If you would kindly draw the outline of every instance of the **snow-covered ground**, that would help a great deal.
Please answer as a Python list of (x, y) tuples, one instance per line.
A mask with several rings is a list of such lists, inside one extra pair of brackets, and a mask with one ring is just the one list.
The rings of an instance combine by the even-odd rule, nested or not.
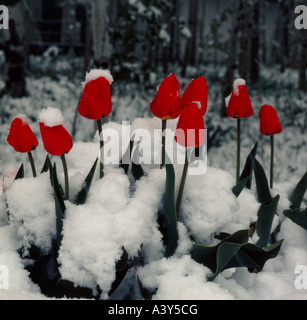
[[(138, 299), (142, 298), (137, 280), (137, 276), (144, 287), (154, 292), (152, 299), (182, 300), (229, 299), (307, 299), (307, 289), (298, 289), (296, 267), (307, 266), (307, 232), (283, 216), (283, 210), (289, 209), (289, 198), (293, 189), (307, 169), (307, 96), (296, 91), (297, 75), (295, 71), (288, 71), (282, 75), (274, 73), (274, 69), (263, 68), (262, 83), (249, 89), (255, 113), (254, 117), (242, 121), (242, 168), (248, 154), (258, 140), (259, 144), (257, 159), (269, 170), (270, 145), (266, 137), (260, 136), (258, 113), (262, 104), (271, 104), (277, 109), (284, 131), (276, 137), (275, 176), (275, 186), (272, 194), (281, 196), (273, 226), (281, 222), (281, 229), (277, 236), (278, 240), (284, 239), (279, 255), (266, 263), (263, 272), (252, 273), (242, 268), (226, 270), (213, 281), (205, 281), (211, 270), (192, 260), (190, 253), (192, 242), (190, 236), (199, 243), (213, 245), (218, 242), (213, 237), (215, 233), (224, 232), (232, 233), (247, 228), (256, 220), (259, 207), (254, 190), (244, 190), (238, 199), (230, 192), (235, 183), (236, 131), (235, 120), (228, 118), (219, 118), (220, 102), (219, 80), (223, 75), (223, 70), (208, 66), (199, 74), (190, 70), (191, 79), (180, 79), (188, 83), (196, 74), (206, 76), (208, 87), (209, 103), (205, 121), (209, 136), (216, 129), (227, 132), (214, 142), (208, 152), (208, 170), (204, 176), (188, 176), (182, 204), (182, 216), (178, 225), (179, 233), (179, 245), (173, 257), (166, 259), (163, 255), (164, 251), (161, 234), (158, 229), (157, 216), (163, 197), (165, 182), (165, 171), (153, 166), (145, 166), (146, 176), (132, 186), (128, 176), (116, 166), (105, 166), (105, 177), (101, 180), (95, 177), (86, 203), (80, 207), (67, 201), (62, 244), (59, 254), (60, 272), (64, 279), (94, 290), (98, 286), (106, 293), (115, 279), (115, 264), (120, 258), (122, 245), (126, 249), (130, 258), (137, 258), (141, 246), (144, 254), (144, 264), (132, 268), (112, 299), (122, 299), (128, 296)], [(9, 273), (8, 289), (1, 289), (1, 272), (0, 277), (0, 299), (47, 299), (29, 278), (24, 266), (30, 262), (21, 258), (19, 251), (30, 247), (33, 243), (44, 252), (48, 252), (56, 235), (56, 218), (54, 212), (54, 201), (48, 173), (44, 173), (35, 179), (31, 178), (31, 170), (25, 155), (16, 153), (6, 141), (11, 120), (19, 113), (27, 114), (30, 126), (38, 138), (40, 134), (37, 118), (41, 110), (48, 107), (58, 108), (62, 111), (68, 131), (73, 133), (74, 145), (67, 157), (72, 198), (81, 186), (98, 154), (98, 143), (93, 121), (82, 118), (76, 111), (82, 89), (83, 74), (75, 71), (65, 59), (58, 59), (50, 71), (50, 65), (36, 57), (35, 62), (41, 66), (36, 66), (28, 78), (29, 97), (14, 99), (5, 96), (1, 100), (0, 149), (0, 174), (18, 168), (23, 161), (26, 178), (14, 182), (1, 198), (6, 200), (12, 223), (7, 225), (5, 203), (0, 203), (0, 266), (6, 266)], [(148, 106), (155, 94), (156, 81), (152, 91), (144, 92), (138, 85), (118, 84), (113, 80), (113, 111), (105, 127), (120, 130), (122, 121), (130, 121), (133, 128), (160, 129), (160, 120), (153, 119)], [(40, 139), (39, 146), (33, 153), (37, 168), (42, 168), (46, 155)], [(52, 161), (57, 163), (60, 183), (64, 184), (60, 160), (53, 156)], [(182, 165), (175, 165), (177, 191), (179, 187)], [(168, 127), (175, 128), (177, 121), (171, 121)], [(100, 298), (108, 298), (104, 292)]]

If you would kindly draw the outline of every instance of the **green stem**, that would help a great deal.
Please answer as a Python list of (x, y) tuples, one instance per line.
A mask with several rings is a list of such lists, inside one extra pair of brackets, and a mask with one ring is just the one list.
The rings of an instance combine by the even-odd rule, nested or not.
[[(102, 150), (103, 146), (104, 148), (104, 143), (102, 135), (102, 124), (101, 117), (98, 121), (97, 119), (97, 125), (99, 134), (100, 148), (100, 156), (102, 152)], [(99, 175), (101, 180), (104, 176), (104, 166), (101, 158), (100, 161), (100, 170)]]
[(177, 220), (179, 220), (179, 216), (180, 212), (181, 204), (183, 196), (184, 188), (186, 180), (189, 165), (188, 156), (187, 150), (186, 148), (185, 161), (184, 167), (182, 175), (181, 182), (178, 195), (176, 207), (177, 216)]
[(272, 135), (270, 136), (271, 144), (271, 156), (270, 173), (270, 188), (273, 189), (274, 172), (274, 136)]
[(165, 132), (167, 125), (167, 120), (162, 120), (162, 162), (160, 167), (162, 170), (165, 166), (165, 154), (166, 156), (165, 152), (166, 142)]
[(65, 199), (68, 200), (69, 200), (69, 182), (68, 173), (67, 164), (64, 152), (63, 155), (60, 157), (62, 161), (64, 173), (65, 185)]
[(240, 163), (241, 145), (240, 141), (241, 139), (241, 120), (239, 117), (237, 120), (237, 155), (236, 172), (236, 182), (238, 183), (240, 179)]
[(32, 154), (31, 150), (29, 153), (28, 151), (28, 155), (31, 166), (33, 177), (36, 177), (37, 176), (36, 171), (36, 170)]

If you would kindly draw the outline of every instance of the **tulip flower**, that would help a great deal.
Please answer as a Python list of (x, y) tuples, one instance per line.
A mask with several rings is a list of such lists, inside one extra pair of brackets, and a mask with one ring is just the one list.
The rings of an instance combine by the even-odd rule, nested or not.
[(179, 118), (175, 134), (175, 141), (181, 146), (185, 147), (185, 162), (178, 195), (177, 204), (176, 203), (177, 218), (179, 218), (179, 214), (183, 195), (185, 182), (187, 175), (189, 163), (188, 158), (188, 149), (198, 148), (204, 143), (205, 139), (205, 131), (203, 115), (202, 106), (198, 103), (195, 102), (190, 104), (187, 108), (183, 110)]
[(198, 77), (197, 79), (193, 79), (186, 89), (181, 98), (181, 105), (183, 109), (187, 108), (191, 103), (195, 102), (199, 102), (201, 107), (202, 114), (205, 115), (207, 108), (208, 95), (207, 94), (207, 86), (206, 79), (203, 77)]
[(283, 130), (280, 123), (276, 110), (272, 106), (268, 105), (263, 105), (260, 110), (259, 114), (260, 122), (260, 130), (261, 134), (266, 136), (270, 136), (271, 146), (271, 154), (270, 175), (270, 187), (273, 188), (274, 164), (274, 135), (277, 134), (281, 133)]
[[(87, 73), (86, 76), (85, 82), (82, 83), (83, 89), (78, 109), (79, 114), (88, 119), (96, 120), (99, 134), (100, 142), (100, 152), (104, 145), (102, 137), (102, 125), (101, 118), (106, 118), (110, 114), (112, 109), (111, 94), (111, 90), (110, 86), (114, 80), (109, 70), (104, 70), (94, 69)], [(103, 176), (103, 164), (100, 160), (100, 178), (104, 177)]]
[(65, 181), (65, 197), (67, 201), (69, 198), (69, 185), (67, 165), (65, 154), (69, 152), (73, 145), (72, 137), (64, 127), (64, 119), (59, 109), (48, 108), (42, 110), (39, 116), (39, 122), (41, 135), (45, 150), (50, 154), (56, 156), (60, 156), (63, 166)]
[(154, 116), (162, 120), (162, 161), (161, 168), (163, 168), (165, 164), (165, 132), (167, 125), (167, 120), (179, 118), (178, 117), (182, 109), (180, 102), (180, 86), (178, 80), (174, 74), (172, 74), (165, 78), (162, 82), (158, 88), (157, 94), (153, 100), (150, 104), (150, 109)]
[(238, 184), (240, 177), (240, 159), (241, 147), (240, 143), (241, 129), (241, 119), (251, 117), (254, 113), (254, 112), (249, 96), (246, 86), (245, 80), (241, 79), (237, 79), (234, 83), (234, 88), (232, 93), (229, 99), (226, 103), (227, 107), (226, 111), (228, 116), (237, 119), (237, 155), (236, 176), (236, 180)]
[(32, 154), (31, 150), (35, 150), (38, 145), (38, 141), (36, 137), (31, 129), (27, 123), (27, 118), (25, 114), (21, 114), (16, 116), (11, 125), (8, 137), (7, 138), (7, 142), (13, 147), (16, 152), (27, 153), (28, 155), (32, 170), (33, 177), (36, 177), (36, 171)]

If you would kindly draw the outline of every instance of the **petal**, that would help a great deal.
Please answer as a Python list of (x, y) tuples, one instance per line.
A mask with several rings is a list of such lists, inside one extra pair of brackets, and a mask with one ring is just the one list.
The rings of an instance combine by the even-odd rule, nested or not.
[(7, 138), (7, 142), (13, 147), (16, 152), (19, 152), (24, 153), (29, 152), (35, 149), (38, 145), (38, 141), (28, 124), (21, 119), (19, 118), (15, 118), (12, 122), (9, 134)]
[(199, 102), (201, 105), (201, 110), (203, 115), (206, 113), (207, 109), (208, 94), (207, 93), (207, 86), (206, 79), (203, 77), (198, 77), (198, 78), (191, 81), (191, 82), (186, 89), (181, 99), (181, 104), (183, 108), (187, 108), (191, 103), (195, 102)]
[(110, 84), (108, 80), (102, 77), (91, 81), (86, 84), (83, 91), (79, 105), (78, 110), (80, 114), (84, 117), (89, 119), (98, 120), (102, 117), (107, 117), (110, 113), (112, 109), (111, 94)]
[(204, 121), (202, 112), (199, 108), (198, 104), (194, 103), (184, 110), (182, 112), (179, 118), (175, 134), (175, 139), (177, 143), (184, 147), (189, 148), (194, 148), (198, 147), (204, 143), (205, 139)]
[(151, 103), (150, 106), (151, 111), (155, 117), (162, 119), (176, 119), (179, 115), (181, 110), (180, 103), (180, 88), (178, 80), (174, 74), (172, 74), (165, 78), (162, 82), (158, 89), (158, 91), (155, 97)]
[(40, 123), (41, 136), (43, 141), (44, 147), (47, 152), (52, 155), (58, 156), (62, 156), (64, 152), (65, 153), (68, 153), (71, 149), (73, 145), (72, 137), (70, 135), (67, 131), (62, 125), (51, 127), (46, 126), (42, 123)]

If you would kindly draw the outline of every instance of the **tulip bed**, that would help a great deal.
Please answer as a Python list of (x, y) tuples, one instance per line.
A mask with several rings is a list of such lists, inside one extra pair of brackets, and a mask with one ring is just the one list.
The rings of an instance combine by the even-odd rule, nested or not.
[[(46, 153), (42, 169), (35, 166), (35, 153), (39, 142), (28, 124), (26, 115), (15, 115), (6, 141), (19, 153), (27, 153), (33, 176), (26, 175), (24, 163), (7, 177), (7, 186), (1, 198), (6, 216), (0, 231), (0, 243), (5, 243), (3, 250), (15, 252), (0, 264), (19, 266), (12, 271), (27, 279), (18, 290), (29, 298), (147, 299), (243, 299), (295, 297), (306, 298), (306, 293), (295, 287), (294, 273), (297, 266), (307, 264), (307, 251), (299, 247), (307, 238), (307, 215), (304, 198), (307, 187), (307, 174), (297, 178), (297, 183), (286, 190), (274, 188), (274, 161), (276, 157), (275, 134), (282, 134), (282, 128), (274, 107), (264, 104), (259, 113), (260, 132), (270, 145), (270, 170), (266, 170), (258, 159), (259, 143), (251, 144), (249, 153), (242, 162), (242, 137), (244, 133), (244, 122), (256, 120), (251, 118), (254, 112), (245, 81), (241, 79), (235, 81), (233, 91), (227, 101), (227, 115), (235, 120), (237, 126), (236, 143), (236, 156), (233, 160), (232, 173), (210, 166), (203, 175), (189, 175), (189, 157), (191, 152), (197, 153), (206, 142), (205, 127), (208, 102), (206, 78), (200, 77), (192, 80), (182, 94), (176, 77), (173, 73), (161, 83), (149, 106), (154, 118), (133, 121), (128, 143), (119, 133), (121, 149), (132, 152), (139, 149), (132, 133), (139, 129), (147, 129), (151, 134), (151, 145), (155, 154), (161, 154), (161, 163), (151, 165), (139, 163), (132, 158), (125, 164), (120, 156), (118, 165), (108, 165), (99, 160), (99, 150), (104, 147), (103, 134), (108, 128), (122, 133), (125, 124), (101, 122), (112, 113), (111, 86), (113, 79), (109, 71), (93, 70), (86, 76), (78, 110), (80, 115), (97, 125), (97, 134), (93, 142), (74, 142), (65, 125), (64, 117), (57, 108), (42, 109), (38, 117), (41, 139)], [(166, 137), (160, 134), (158, 144), (154, 133), (156, 129), (171, 130), (175, 144), (168, 145)], [(168, 160), (168, 156), (173, 152), (177, 147), (186, 160), (182, 165)], [(14, 239), (8, 246), (4, 238)], [(188, 134), (189, 130), (195, 130), (191, 138)], [(282, 277), (292, 278), (284, 282)]]

